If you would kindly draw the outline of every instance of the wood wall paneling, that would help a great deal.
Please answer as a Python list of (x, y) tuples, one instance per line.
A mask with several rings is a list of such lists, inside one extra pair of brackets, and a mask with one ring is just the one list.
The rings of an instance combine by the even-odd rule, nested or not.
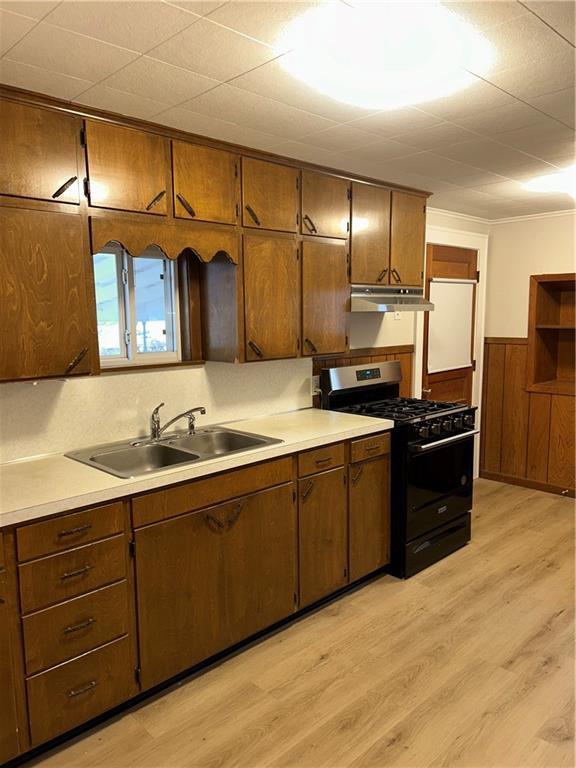
[(501, 469), (502, 473), (517, 476), (525, 476), (526, 463), (528, 413), (529, 399), (525, 387), (526, 351), (526, 345), (511, 345), (506, 347), (502, 423), (502, 452)]
[(482, 446), (483, 468), (492, 472), (500, 472), (501, 468), (502, 420), (504, 401), (504, 383), (506, 346), (502, 344), (487, 345), (485, 347), (484, 389), (481, 442)]

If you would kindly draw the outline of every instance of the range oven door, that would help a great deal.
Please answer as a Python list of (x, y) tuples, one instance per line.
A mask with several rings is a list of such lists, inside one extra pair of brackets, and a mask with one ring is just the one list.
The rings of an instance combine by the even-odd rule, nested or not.
[(425, 445), (416, 445), (408, 446), (407, 464), (406, 513), (406, 540), (410, 541), (417, 537), (470, 511), (472, 507), (474, 434), (478, 431), (474, 430)]

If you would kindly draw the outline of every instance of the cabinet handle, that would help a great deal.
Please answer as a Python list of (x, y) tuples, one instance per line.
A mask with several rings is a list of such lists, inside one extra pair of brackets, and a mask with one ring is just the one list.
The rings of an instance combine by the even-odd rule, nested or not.
[(314, 486), (314, 480), (310, 480), (309, 485), (301, 496), (301, 501), (305, 501), (312, 491)]
[(367, 446), (363, 449), (367, 452), (371, 452), (379, 449), (380, 447), (380, 445), (378, 444), (374, 444), (376, 445)]
[(243, 509), (245, 504), (245, 500), (241, 500), (243, 501), (239, 502), (233, 511), (229, 516), (226, 521), (226, 526), (227, 530), (231, 530), (231, 529), (236, 523)]
[(428, 395), (432, 393), (432, 389), (422, 389), (422, 394)]
[(394, 267), (391, 271), (391, 272), (395, 279), (397, 283), (401, 283), (402, 281), (401, 277), (397, 270)]
[(76, 689), (70, 689), (66, 694), (68, 698), (73, 698), (86, 693), (94, 689), (98, 684), (96, 680), (93, 680), (81, 687)]
[(324, 458), (318, 459), (315, 461), (316, 465), (320, 465), (318, 466), (324, 465), (331, 462), (333, 458), (329, 456)]
[(377, 282), (381, 282), (384, 278), (386, 275), (388, 271), (388, 268), (384, 268), (378, 276), (377, 278)]
[(257, 226), (261, 226), (261, 223), (258, 217), (252, 207), (248, 205), (245, 205), (245, 208), (252, 219)]
[(68, 190), (68, 188), (79, 178), (76, 176), (71, 177), (63, 184), (52, 194), (52, 198), (55, 199), (59, 197)]
[(306, 226), (309, 232), (315, 234), (317, 234), (317, 229), (309, 215), (305, 214), (303, 217), (303, 222)]
[(88, 564), (74, 571), (66, 572), (61, 575), (60, 579), (65, 580), (86, 574), (94, 568)]
[(61, 531), (57, 535), (58, 538), (62, 538), (84, 532), (89, 530), (93, 527), (91, 523), (88, 523), (81, 526)]
[(163, 190), (151, 200), (148, 204), (145, 209), (147, 211), (151, 210), (154, 207), (159, 203), (161, 199), (165, 196), (166, 192), (167, 191)]
[(222, 521), (215, 517), (211, 514), (207, 513), (205, 516), (205, 520), (209, 528), (214, 532), (219, 533), (223, 532), (226, 524)]
[(312, 353), (317, 354), (318, 352), (317, 348), (316, 347), (310, 339), (306, 338), (305, 337), (305, 342), (310, 348), (312, 352)]
[(63, 630), (63, 634), (70, 634), (87, 628), (94, 624), (97, 620), (91, 617), (86, 620), (73, 625), (68, 626)]
[(351, 477), (352, 483), (354, 485), (355, 485), (362, 475), (364, 470), (364, 468), (363, 467), (359, 467), (357, 473)]
[(84, 358), (89, 351), (88, 347), (85, 347), (73, 358), (69, 364), (66, 369), (65, 374), (71, 373), (79, 364)]
[(196, 212), (183, 195), (177, 194), (176, 196), (178, 200), (191, 217), (196, 217)]
[(256, 343), (250, 340), (248, 343), (249, 346), (254, 352), (258, 357), (262, 358), (264, 355), (263, 351), (260, 348)]

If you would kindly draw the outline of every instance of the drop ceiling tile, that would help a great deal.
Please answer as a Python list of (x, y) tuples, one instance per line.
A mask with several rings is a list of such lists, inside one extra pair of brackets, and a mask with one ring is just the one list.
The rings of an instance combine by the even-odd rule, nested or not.
[(186, 101), (219, 85), (219, 81), (211, 79), (185, 69), (168, 64), (148, 57), (142, 56), (104, 81), (106, 86), (173, 105)]
[(225, 120), (290, 139), (298, 139), (305, 135), (335, 125), (332, 121), (234, 87), (224, 84), (181, 105), (192, 111)]
[(502, 176), (483, 169), (477, 168), (462, 162), (458, 162), (442, 157), (438, 154), (430, 152), (422, 152), (415, 155), (398, 159), (390, 162), (390, 166), (412, 173), (416, 173), (463, 187), (472, 187), (503, 180)]
[(203, 75), (224, 81), (256, 67), (273, 58), (274, 54), (271, 48), (204, 19), (201, 19), (190, 27), (149, 52), (150, 57), (197, 72)]
[(576, 122), (575, 118), (576, 112), (575, 100), (576, 90), (573, 88), (569, 88), (535, 97), (528, 99), (529, 103), (535, 108), (560, 121), (569, 127), (574, 128)]
[(502, 0), (498, 2), (488, 2), (485, 0), (467, 0), (458, 2), (444, 2), (443, 4), (461, 18), (480, 30), (509, 21), (516, 17), (529, 12), (519, 3), (511, 0)]
[(575, 5), (572, 1), (546, 0), (544, 1), (528, 0), (524, 3), (528, 8), (556, 30), (573, 44), (576, 43)]
[(429, 114), (434, 115), (449, 121), (454, 121), (460, 118), (513, 102), (513, 97), (489, 83), (477, 80), (467, 88), (454, 94), (419, 105), (419, 109)]
[(63, 2), (44, 19), (50, 24), (125, 48), (141, 52), (147, 51), (178, 32), (195, 23), (198, 18), (180, 9), (161, 2), (140, 2), (136, 0), (109, 0), (104, 3), (94, 0), (83, 0), (82, 2), (72, 1)]
[(147, 119), (166, 109), (167, 104), (138, 95), (128, 93), (99, 84), (89, 89), (77, 97), (77, 101), (82, 104), (123, 115)]
[(276, 48), (280, 36), (283, 30), (293, 19), (319, 4), (318, 2), (268, 2), (264, 0), (255, 1), (229, 2), (210, 14), (210, 20), (223, 25), (243, 34), (251, 37)]
[[(561, 89), (574, 88), (575, 82), (575, 69), (573, 49), (546, 56), (529, 64), (518, 66), (505, 70), (488, 74), (486, 79), (499, 88), (522, 100), (526, 100)], [(566, 49), (570, 48), (566, 44)]]
[(67, 100), (72, 100), (92, 85), (90, 81), (80, 79), (69, 76), (51, 72), (42, 68), (11, 61), (5, 58), (0, 61), (0, 81), (5, 84), (19, 88), (30, 90)]
[(341, 170), (347, 170), (342, 167), (342, 160), (341, 155), (337, 152), (330, 151), (325, 149), (300, 142), (295, 141), (291, 142), (285, 142), (276, 145), (270, 148), (273, 153), (282, 156), (293, 158), (304, 162), (308, 162), (328, 167), (332, 167)]
[(0, 9), (0, 56), (8, 51), (30, 31), (35, 26), (36, 21), (26, 17), (17, 15)]
[(418, 154), (418, 150), (413, 147), (388, 139), (381, 139), (373, 143), (371, 143), (365, 146), (357, 148), (348, 152), (356, 158), (376, 162), (382, 162), (400, 157)]
[(548, 118), (546, 121), (530, 126), (496, 134), (494, 140), (507, 145), (538, 158), (551, 162), (556, 158), (563, 157), (571, 152), (574, 157), (575, 143), (575, 134), (573, 130), (560, 124), (552, 118)]
[(503, 106), (459, 118), (455, 121), (460, 125), (485, 136), (492, 136), (503, 131), (516, 129), (542, 122), (546, 122), (546, 116), (537, 110), (519, 101), (515, 101)]
[(512, 147), (506, 146), (489, 139), (478, 139), (478, 140), (459, 143), (437, 151), (441, 156), (504, 176), (509, 176), (511, 172), (518, 171), (530, 173), (534, 165), (539, 165), (538, 161), (532, 157)]
[(24, 0), (1, 0), (0, 5), (0, 9), (4, 9), (38, 21), (45, 17), (50, 11), (58, 5), (58, 1), (42, 0), (37, 2)]
[(533, 191), (528, 190), (523, 187), (522, 183), (512, 180), (506, 180), (500, 182), (482, 185), (474, 188), (475, 190), (492, 196), (498, 198), (503, 198), (509, 201), (524, 202), (533, 200), (535, 195)]
[(378, 136), (357, 129), (349, 124), (343, 124), (329, 128), (317, 133), (306, 135), (302, 140), (307, 144), (337, 152), (342, 152), (382, 141)]
[(475, 134), (464, 128), (449, 122), (443, 122), (428, 128), (414, 130), (399, 134), (393, 138), (403, 143), (421, 150), (433, 150), (444, 146), (448, 146), (457, 142), (475, 138)]
[(340, 122), (346, 122), (365, 115), (369, 112), (362, 108), (338, 102), (319, 93), (302, 82), (291, 76), (282, 66), (283, 57), (279, 57), (234, 79), (231, 83), (235, 86), (259, 95), (266, 96), (303, 110)]
[(431, 115), (416, 108), (408, 107), (402, 109), (378, 112), (355, 120), (351, 123), (354, 127), (389, 138), (409, 131), (425, 129), (443, 123), (442, 118)]
[(97, 81), (111, 74), (137, 57), (136, 53), (40, 22), (34, 29), (6, 55), (10, 60), (32, 65), (75, 77), (92, 81)]
[(213, 1), (207, 0), (165, 0), (167, 4), (175, 6), (192, 13), (202, 16), (208, 15), (218, 8), (226, 4), (225, 0), (217, 0)]
[(174, 107), (154, 116), (154, 121), (164, 125), (195, 134), (256, 148), (267, 149), (278, 144), (278, 136), (268, 134), (216, 118), (200, 114), (178, 107)]

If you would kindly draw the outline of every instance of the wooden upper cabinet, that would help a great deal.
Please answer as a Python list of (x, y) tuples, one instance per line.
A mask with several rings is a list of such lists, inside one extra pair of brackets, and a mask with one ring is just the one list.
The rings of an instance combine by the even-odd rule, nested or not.
[(92, 365), (97, 366), (98, 355), (93, 298), (88, 295), (88, 269), (83, 222), (80, 215), (0, 208), (0, 344), (0, 380), (9, 380), (90, 373)]
[(390, 236), (390, 191), (380, 187), (359, 183), (352, 183), (351, 258), (351, 282), (357, 284), (387, 284), (389, 280)]
[(162, 215), (167, 213), (167, 194), (169, 186), (169, 152), (168, 140), (158, 135), (109, 124), (86, 121), (86, 136), (90, 206)]
[(350, 183), (346, 180), (324, 174), (304, 170), (302, 174), (302, 216), (301, 229), (302, 233), (314, 236), (323, 236), (337, 238), (347, 238), (350, 227)]
[(421, 286), (424, 280), (423, 274), (424, 264), (425, 239), (426, 199), (421, 196), (393, 190), (392, 195), (391, 222), (390, 260), (390, 283), (394, 285)]
[(242, 158), (242, 224), (247, 227), (293, 232), (298, 232), (299, 216), (299, 169), (250, 158)]
[(300, 303), (298, 245), (294, 239), (287, 237), (273, 237), (244, 235), (244, 276), (246, 360), (253, 360), (297, 357), (299, 349), (299, 311)]
[(78, 151), (81, 128), (81, 122), (79, 118), (66, 114), (6, 101), (2, 101), (0, 108), (0, 194), (69, 203), (79, 203), (79, 188)]
[(238, 156), (229, 152), (177, 141), (172, 141), (174, 214), (178, 218), (192, 218), (197, 220), (235, 224), (237, 220), (238, 196)]
[(348, 257), (345, 243), (307, 241), (303, 243), (302, 268), (302, 350), (304, 355), (326, 354), (345, 351), (347, 347), (347, 314), (350, 304), (350, 288), (348, 280)]

